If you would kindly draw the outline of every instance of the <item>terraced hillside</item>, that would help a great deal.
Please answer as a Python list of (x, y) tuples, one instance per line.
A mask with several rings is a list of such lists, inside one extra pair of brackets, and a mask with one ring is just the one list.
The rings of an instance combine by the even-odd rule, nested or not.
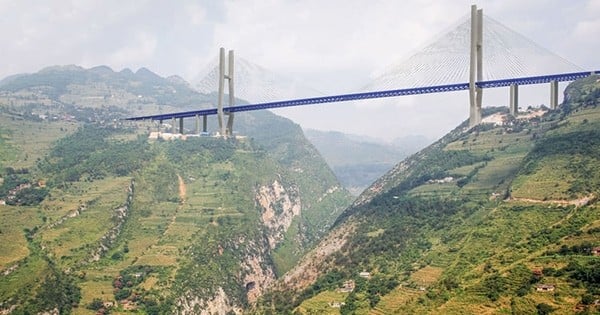
[[(300, 127), (268, 112), (238, 117), (239, 126), (249, 138), (228, 140), (209, 137), (191, 137), (184, 141), (148, 140), (148, 125), (127, 125), (116, 119), (130, 114), (131, 105), (139, 112), (162, 105), (166, 80), (144, 72), (115, 74), (105, 68), (83, 69), (46, 69), (28, 80), (21, 77), (0, 83), (3, 101), (0, 105), (0, 268), (0, 312), (13, 314), (52, 313), (94, 314), (98, 313), (197, 314), (240, 312), (251, 305), (276, 278), (294, 265), (296, 261), (333, 223), (338, 214), (350, 203), (350, 196), (337, 182), (330, 169), (303, 136)], [(146, 103), (120, 99), (113, 102), (110, 97), (99, 100), (89, 95), (97, 87), (116, 89), (130, 84), (144, 87)], [(203, 96), (190, 90), (188, 94), (199, 100)], [(78, 82), (53, 81), (57, 78), (73, 80), (74, 76)], [(263, 132), (277, 127), (278, 135)], [(130, 80), (116, 84), (115, 77)], [(186, 85), (176, 84), (177, 89), (184, 89)]]
[[(558, 110), (533, 109), (512, 118), (503, 108), (488, 108), (483, 115), (503, 117), (501, 124), (484, 124), (468, 131), (465, 123), (429, 147), (403, 161), (364, 192), (351, 207), (344, 212), (328, 236), (293, 269), (282, 278), (274, 291), (266, 295), (257, 313), (293, 313), (308, 314), (325, 311), (331, 314), (568, 314), (575, 312), (598, 312), (600, 295), (600, 210), (597, 201), (600, 191), (600, 77), (592, 76), (569, 85), (565, 92), (565, 102)], [(351, 279), (356, 285), (351, 292), (334, 296)]]

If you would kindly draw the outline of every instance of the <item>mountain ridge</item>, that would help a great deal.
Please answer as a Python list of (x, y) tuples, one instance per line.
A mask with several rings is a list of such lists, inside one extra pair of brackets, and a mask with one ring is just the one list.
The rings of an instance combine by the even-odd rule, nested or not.
[(600, 209), (598, 205), (600, 164), (598, 159), (600, 115), (598, 93), (600, 86), (597, 75), (571, 83), (565, 91), (565, 102), (556, 110), (539, 115), (531, 113), (511, 117), (505, 108), (485, 108), (484, 115), (497, 114), (506, 118), (501, 125), (484, 124), (471, 129), (464, 123), (425, 149), (405, 159), (367, 189), (338, 219), (330, 234), (275, 286), (274, 291), (266, 295), (257, 312), (345, 314), (408, 314), (550, 313), (598, 312), (594, 302), (600, 295), (599, 262), (591, 248), (599, 248)]

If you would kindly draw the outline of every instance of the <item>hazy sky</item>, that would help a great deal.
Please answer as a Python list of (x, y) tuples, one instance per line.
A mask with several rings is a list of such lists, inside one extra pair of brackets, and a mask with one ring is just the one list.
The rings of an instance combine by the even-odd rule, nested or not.
[[(221, 46), (235, 50), (237, 55), (282, 75), (302, 81), (312, 87), (329, 94), (338, 94), (351, 91), (363, 85), (385, 66), (398, 61), (469, 13), (472, 1), (398, 0), (383, 1), (369, 0), (296, 1), (271, 0), (219, 1), (156, 1), (144, 0), (64, 1), (0, 0), (0, 31), (3, 44), (0, 50), (0, 77), (23, 72), (35, 72), (49, 65), (75, 64), (87, 67), (106, 64), (115, 70), (145, 67), (164, 76), (176, 74), (190, 80), (214, 58)], [(308, 108), (277, 110), (305, 127), (338, 130), (390, 139), (412, 133), (438, 137), (464, 119), (467, 114), (466, 94), (456, 93), (445, 97), (416, 97), (396, 100), (393, 107), (373, 101), (359, 104), (317, 105)], [(475, 2), (489, 16), (587, 70), (600, 69), (598, 54), (600, 48), (600, 0), (490, 0)], [(530, 102), (544, 103), (546, 96), (539, 100)], [(499, 95), (509, 96), (507, 92), (494, 92)]]

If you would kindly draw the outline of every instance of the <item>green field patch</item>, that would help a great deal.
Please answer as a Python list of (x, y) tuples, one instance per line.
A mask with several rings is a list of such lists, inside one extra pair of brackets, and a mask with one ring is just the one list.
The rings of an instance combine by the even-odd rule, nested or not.
[(309, 299), (304, 301), (296, 310), (302, 314), (340, 314), (340, 307), (334, 307), (334, 303), (340, 303), (344, 302), (348, 294), (349, 293), (345, 293), (334, 291), (325, 291)]
[(385, 230), (380, 228), (380, 229), (373, 231), (367, 233), (366, 235), (369, 237), (377, 237), (381, 235), (385, 232)]
[[(38, 122), (27, 120), (9, 118), (5, 114), (0, 114), (0, 125), (12, 131), (6, 138), (6, 133), (2, 133), (6, 143), (10, 145), (7, 157), (10, 162), (10, 166), (14, 168), (28, 168), (32, 167), (49, 151), (50, 147), (56, 140), (73, 133), (78, 128), (78, 124), (74, 123), (60, 121), (58, 122)], [(4, 158), (2, 154), (4, 149), (0, 149), (0, 164)]]
[(467, 166), (458, 167), (448, 171), (450, 174), (458, 176), (466, 176), (472, 171), (476, 168), (482, 165), (484, 163), (475, 163), (477, 164), (465, 165)]
[(406, 314), (413, 313), (407, 309), (403, 309), (404, 306), (417, 300), (419, 296), (424, 295), (426, 292), (415, 289), (399, 286), (386, 295), (382, 297), (378, 304), (376, 306), (372, 313), (373, 314)]
[(176, 257), (168, 254), (162, 254), (158, 253), (156, 254), (144, 254), (142, 257), (141, 255), (135, 263), (139, 265), (162, 266), (176, 266), (178, 262)]
[[(99, 244), (100, 240), (116, 223), (113, 219), (115, 209), (125, 203), (129, 179), (125, 178), (99, 180), (96, 184), (91, 183), (83, 184), (73, 189), (91, 190), (88, 196), (92, 200), (77, 200), (77, 204), (84, 205), (79, 207), (79, 215), (73, 210), (69, 210), (70, 215), (62, 218), (62, 223), (50, 226), (41, 233), (42, 243), (59, 259), (66, 259), (72, 262), (77, 262), (91, 253)], [(64, 201), (58, 202), (54, 201), (51, 207), (58, 207), (63, 208), (74, 206), (75, 201), (65, 197)], [(56, 200), (63, 200), (62, 196)]]
[(24, 259), (30, 253), (28, 246), (24, 229), (32, 229), (36, 226), (42, 223), (37, 212), (37, 209), (32, 207), (0, 206), (0, 271), (10, 267), (18, 261)]
[(50, 197), (46, 198), (41, 204), (44, 214), (48, 218), (47, 223), (51, 224), (56, 222), (65, 216), (71, 214), (82, 206), (91, 205), (102, 207), (117, 207), (125, 202), (128, 189), (131, 179), (127, 177), (111, 177), (91, 182), (72, 182), (67, 189), (54, 189), (50, 191)]
[(509, 179), (513, 177), (519, 169), (524, 155), (520, 155), (512, 154), (514, 155), (500, 156), (495, 158), (488, 162), (483, 168), (479, 169), (472, 180), (462, 188), (467, 191), (490, 191), (495, 190), (500, 191), (507, 188), (510, 183), (507, 179)]
[(430, 196), (434, 196), (449, 195), (453, 193), (458, 191), (458, 188), (454, 182), (448, 183), (429, 183), (421, 185), (409, 191), (410, 196), (424, 196), (422, 197)]
[(555, 156), (551, 160), (545, 159), (539, 162), (537, 168), (533, 174), (522, 175), (516, 178), (513, 182), (511, 195), (516, 198), (524, 198), (540, 200), (565, 200), (570, 199), (570, 195), (568, 191), (572, 183), (575, 179), (569, 169), (569, 163), (572, 158), (568, 156), (563, 156), (559, 157)]
[(421, 286), (428, 286), (434, 284), (439, 278), (443, 272), (442, 268), (430, 266), (425, 266), (427, 267), (422, 268), (411, 274), (410, 279), (417, 284)]
[(47, 262), (37, 255), (32, 255), (14, 271), (6, 276), (0, 276), (0, 301), (6, 301), (11, 297), (15, 297), (24, 298), (33, 291), (33, 289), (38, 287), (41, 279), (43, 279), (47, 271)]

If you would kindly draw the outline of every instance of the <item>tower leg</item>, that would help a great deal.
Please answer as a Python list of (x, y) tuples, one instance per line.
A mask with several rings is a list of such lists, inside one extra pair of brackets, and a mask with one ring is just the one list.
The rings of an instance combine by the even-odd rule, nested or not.
[[(477, 9), (477, 42), (476, 46), (477, 64), (477, 82), (481, 82), (483, 79), (483, 57), (482, 53), (483, 47), (483, 34), (482, 30), (483, 24), (483, 16), (482, 9)], [(476, 86), (476, 107), (477, 111), (476, 116), (476, 123), (480, 125), (482, 118), (482, 105), (483, 89)]]
[(470, 106), (469, 125), (471, 127), (478, 125), (481, 121), (482, 89), (476, 86), (476, 82), (481, 81), (482, 77), (482, 27), (483, 19), (482, 10), (477, 10), (477, 5), (471, 5), (471, 31), (470, 54), (469, 97)]
[(225, 52), (224, 48), (220, 48), (219, 61), (219, 80), (218, 93), (217, 112), (217, 116), (219, 127), (219, 131), (222, 136), (225, 136), (226, 132), (224, 123), (223, 102), (224, 95), (225, 63)]
[[(234, 106), (234, 51), (230, 49), (228, 57), (228, 75), (229, 101), (229, 107)], [(227, 135), (231, 136), (233, 133), (233, 127), (234, 113), (229, 111), (228, 115), (227, 130)]]

